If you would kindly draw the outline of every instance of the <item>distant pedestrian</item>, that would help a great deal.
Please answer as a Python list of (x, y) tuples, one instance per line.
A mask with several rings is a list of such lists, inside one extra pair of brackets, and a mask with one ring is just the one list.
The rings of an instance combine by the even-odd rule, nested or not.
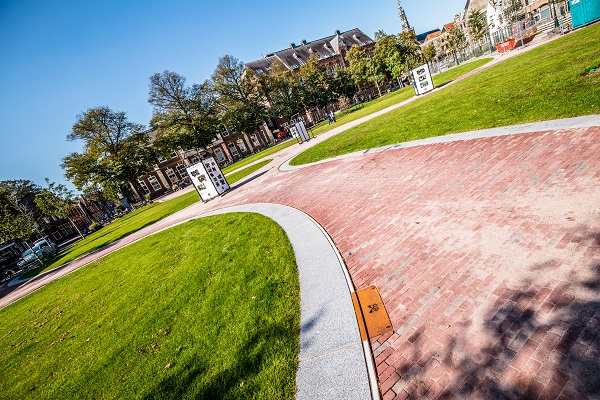
[(328, 124), (331, 124), (332, 122), (331, 118), (327, 112), (325, 116), (325, 117), (328, 122)]
[(333, 112), (331, 112), (330, 117), (334, 123), (337, 122), (335, 115), (335, 113)]

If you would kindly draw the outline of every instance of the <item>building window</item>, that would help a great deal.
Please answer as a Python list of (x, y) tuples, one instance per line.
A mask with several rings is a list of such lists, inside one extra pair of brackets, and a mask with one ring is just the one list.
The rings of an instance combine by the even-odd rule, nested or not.
[(251, 134), (250, 137), (252, 142), (254, 146), (260, 146), (260, 143), (258, 139), (255, 134)]
[(194, 164), (198, 163), (200, 160), (197, 156), (193, 156), (191, 159), (191, 163)]
[(150, 192), (150, 191), (147, 186), (145, 182), (143, 181), (138, 181), (138, 182), (140, 185), (145, 194), (149, 194)]
[(551, 14), (550, 9), (549, 7), (542, 7), (540, 11), (541, 19), (549, 19), (551, 18)]
[(221, 162), (225, 161), (225, 157), (223, 151), (220, 149), (218, 148), (214, 150), (216, 156), (218, 161)]
[(148, 180), (153, 188), (154, 191), (157, 191), (162, 189), (162, 187), (155, 176), (152, 175), (148, 177)]
[(178, 164), (176, 168), (182, 178), (188, 176), (186, 169), (182, 164)]
[(53, 234), (54, 240), (59, 241), (62, 237), (62, 235), (58, 232), (54, 232)]
[(226, 127), (225, 126), (221, 126), (222, 129), (221, 134), (224, 138), (225, 137), (229, 135), (229, 132), (228, 132)]
[(237, 142), (237, 144), (241, 152), (246, 152), (247, 150), (247, 149), (243, 140), (242, 139), (238, 139)]
[(237, 149), (233, 143), (229, 143), (228, 146), (230, 151), (233, 156), (237, 156), (238, 154), (238, 153)]
[(166, 170), (166, 173), (169, 178), (169, 180), (173, 183), (177, 183), (179, 180), (173, 170), (169, 168), (169, 169)]
[(159, 162), (163, 162), (167, 160), (163, 157), (161, 156), (158, 156), (158, 160)]
[(173, 158), (178, 157), (178, 152), (173, 152), (170, 154), (170, 158)]

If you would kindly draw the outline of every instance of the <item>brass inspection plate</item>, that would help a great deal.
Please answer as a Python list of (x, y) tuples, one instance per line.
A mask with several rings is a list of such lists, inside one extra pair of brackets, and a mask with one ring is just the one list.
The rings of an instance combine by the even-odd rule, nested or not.
[(360, 335), (362, 340), (366, 340), (383, 334), (392, 331), (393, 327), (378, 290), (375, 286), (369, 286), (351, 294), (359, 326)]

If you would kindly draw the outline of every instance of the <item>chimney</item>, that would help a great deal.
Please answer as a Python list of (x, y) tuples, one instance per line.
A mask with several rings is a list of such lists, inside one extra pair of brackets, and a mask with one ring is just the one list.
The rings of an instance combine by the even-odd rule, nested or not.
[(293, 49), (296, 47), (296, 44), (293, 42), (290, 43), (290, 48)]
[(340, 35), (340, 30), (336, 30), (335, 33), (335, 35)]
[(307, 45), (307, 41), (304, 39), (301, 41), (302, 45)]

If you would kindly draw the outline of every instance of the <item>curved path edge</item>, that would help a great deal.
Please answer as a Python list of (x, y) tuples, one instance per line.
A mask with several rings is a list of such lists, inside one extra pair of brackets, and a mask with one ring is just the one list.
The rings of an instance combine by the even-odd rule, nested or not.
[(285, 232), (293, 247), (299, 272), (301, 308), (300, 325), (300, 350), (298, 371), (296, 379), (297, 389), (296, 399), (379, 399), (379, 392), (374, 364), (369, 341), (361, 341), (356, 316), (350, 294), (354, 289), (345, 265), (331, 238), (317, 222), (304, 212), (288, 206), (273, 204), (252, 204), (231, 207), (203, 214), (193, 219), (233, 212), (248, 212), (261, 214), (275, 221)]
[(283, 171), (291, 171), (334, 161), (361, 156), (369, 154), (405, 148), (458, 141), (462, 141), (509, 135), (531, 133), (554, 130), (585, 128), (600, 126), (600, 114), (592, 114), (583, 116), (527, 123), (451, 134), (404, 142), (397, 143), (375, 148), (371, 148), (345, 154), (330, 158), (296, 166), (293, 166), (288, 163), (297, 155), (292, 156), (280, 165), (279, 169)]

